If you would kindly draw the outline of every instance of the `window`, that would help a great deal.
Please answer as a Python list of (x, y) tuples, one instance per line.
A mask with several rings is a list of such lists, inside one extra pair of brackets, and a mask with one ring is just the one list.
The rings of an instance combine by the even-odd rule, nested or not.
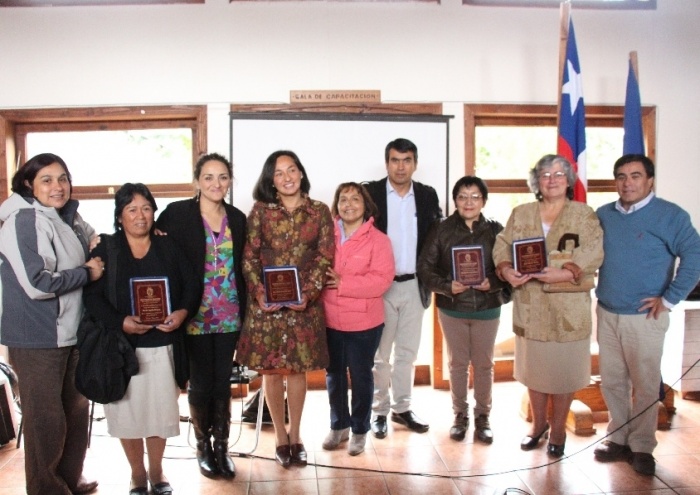
[(81, 201), (81, 215), (100, 232), (113, 232), (113, 195), (120, 185), (126, 182), (144, 182), (156, 197), (161, 210), (169, 201), (193, 196), (192, 171), (194, 161), (205, 150), (206, 122), (206, 107), (147, 107), (91, 108), (54, 110), (0, 111), (0, 132), (4, 121), (6, 132), (6, 148), (0, 147), (0, 155), (4, 154), (9, 167), (3, 179), (8, 186), (3, 192), (3, 198), (9, 194), (9, 183), (16, 167), (38, 153), (51, 152), (60, 156), (66, 161), (73, 177), (73, 197)]
[(93, 6), (116, 5), (141, 5), (164, 4), (204, 4), (206, 0), (3, 0), (0, 7), (13, 7), (64, 6)]
[[(556, 105), (486, 105), (464, 105), (465, 129), (465, 173), (478, 176), (487, 181), (490, 193), (486, 213), (504, 224), (514, 205), (533, 200), (527, 184), (528, 171), (543, 154), (555, 152), (557, 135), (556, 124)], [(623, 107), (603, 106), (587, 106), (586, 117), (588, 203), (594, 208), (616, 198), (612, 169), (613, 162), (622, 154), (622, 129)], [(647, 138), (647, 153), (653, 160), (655, 153), (655, 107), (643, 107), (643, 129)]]
[[(624, 10), (628, 9), (647, 10), (656, 10), (656, 0), (571, 0), (571, 5), (577, 8), (602, 9), (615, 9)], [(462, 0), (462, 4), (471, 5), (496, 6), (521, 7), (559, 7), (563, 0)]]

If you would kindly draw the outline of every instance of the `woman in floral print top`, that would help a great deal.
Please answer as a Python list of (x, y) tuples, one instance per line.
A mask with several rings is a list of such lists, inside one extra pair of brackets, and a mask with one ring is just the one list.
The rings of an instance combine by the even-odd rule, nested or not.
[[(307, 457), (300, 435), (300, 424), (306, 392), (306, 372), (325, 368), (328, 364), (328, 356), (323, 309), (320, 299), (328, 268), (332, 266), (334, 251), (334, 229), (329, 207), (308, 197), (310, 183), (305, 170), (295, 153), (288, 151), (278, 151), (271, 154), (266, 161), (253, 193), (255, 203), (248, 217), (247, 241), (243, 256), (243, 270), (248, 290), (246, 318), (237, 351), (237, 361), (264, 374), (263, 387), (275, 429), (277, 447), (275, 457), (280, 466), (287, 467), (292, 463), (305, 466)], [(301, 293), (301, 302), (297, 304), (267, 304), (262, 275), (263, 266), (297, 266)], [(284, 383), (285, 376), (289, 411), (289, 432), (285, 428)]]
[[(189, 358), (190, 379), (188, 389), (190, 416), (196, 440), (197, 459), (200, 471), (205, 477), (235, 477), (235, 467), (227, 452), (230, 428), (230, 380), (233, 357), (245, 314), (246, 288), (242, 270), (242, 256), (246, 235), (246, 218), (243, 212), (225, 201), (233, 176), (232, 166), (225, 157), (215, 152), (201, 156), (194, 168), (194, 185), (197, 193), (194, 198), (171, 203), (160, 215), (156, 225), (181, 247), (202, 285), (199, 310), (186, 326), (186, 339)], [(211, 436), (215, 439), (212, 447)]]

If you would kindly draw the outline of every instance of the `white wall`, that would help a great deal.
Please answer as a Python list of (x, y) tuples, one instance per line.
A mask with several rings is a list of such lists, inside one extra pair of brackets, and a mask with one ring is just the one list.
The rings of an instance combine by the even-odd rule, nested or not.
[[(209, 104), (209, 149), (228, 153), (228, 103), (288, 102), (290, 89), (380, 89), (385, 102), (444, 102), (446, 113), (456, 115), (451, 125), (451, 177), (457, 177), (463, 170), (462, 103), (472, 102), (556, 103), (557, 89), (559, 9), (465, 7), (457, 0), (444, 0), (442, 4), (311, 2), (237, 2), (229, 5), (228, 0), (209, 0), (203, 5), (89, 7), (0, 8), (0, 108), (21, 108), (108, 105)], [(696, 226), (700, 225), (700, 115), (700, 32), (700, 3), (696, 0), (659, 0), (657, 11), (574, 10), (573, 14), (583, 74), (584, 93), (587, 104), (623, 104), (628, 51), (639, 51), (642, 101), (658, 106), (658, 193), (677, 202), (692, 213)]]

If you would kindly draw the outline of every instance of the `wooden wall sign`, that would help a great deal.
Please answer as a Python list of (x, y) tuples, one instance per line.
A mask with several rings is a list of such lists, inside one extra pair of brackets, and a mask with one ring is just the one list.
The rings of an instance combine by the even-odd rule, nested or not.
[(290, 103), (302, 103), (306, 104), (311, 103), (381, 103), (381, 92), (378, 90), (290, 90)]

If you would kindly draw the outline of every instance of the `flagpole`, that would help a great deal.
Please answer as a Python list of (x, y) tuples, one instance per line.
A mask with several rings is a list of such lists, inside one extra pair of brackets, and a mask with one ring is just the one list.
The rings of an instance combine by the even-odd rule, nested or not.
[(638, 64), (637, 52), (635, 51), (631, 51), (629, 55), (629, 59), (632, 66), (638, 85), (640, 85), (639, 71)]
[(560, 116), (562, 92), (561, 90), (562, 78), (566, 62), (566, 49), (568, 37), (568, 33), (571, 5), (570, 0), (560, 3), (560, 31), (559, 54), (559, 68), (557, 76), (557, 92), (558, 96), (557, 101), (557, 128), (560, 128)]

